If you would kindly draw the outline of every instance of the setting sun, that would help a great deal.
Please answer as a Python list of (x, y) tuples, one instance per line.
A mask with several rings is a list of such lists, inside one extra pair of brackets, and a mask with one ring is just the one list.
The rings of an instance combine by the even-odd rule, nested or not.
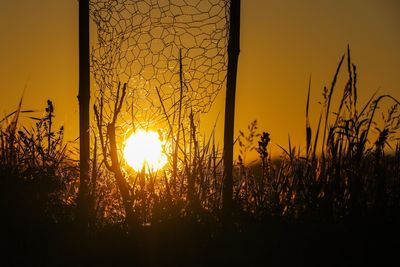
[(156, 132), (150, 131), (138, 130), (127, 138), (126, 143), (124, 150), (124, 155), (125, 159), (130, 166), (136, 171), (141, 171), (144, 164), (146, 168), (154, 171), (162, 168), (167, 162), (166, 156), (163, 151), (163, 143), (160, 141), (159, 136)]

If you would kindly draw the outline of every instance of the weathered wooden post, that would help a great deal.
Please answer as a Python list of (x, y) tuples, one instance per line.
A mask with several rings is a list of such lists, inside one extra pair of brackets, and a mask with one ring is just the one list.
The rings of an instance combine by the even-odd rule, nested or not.
[(79, 119), (80, 159), (79, 163), (80, 171), (80, 183), (78, 199), (78, 218), (83, 227), (87, 227), (89, 220), (90, 199), (89, 190), (89, 166), (90, 150), (89, 127), (89, 112), (90, 90), (90, 61), (89, 38), (89, 8), (90, 0), (79, 0), (79, 93), (78, 97), (79, 105)]
[(234, 131), (235, 105), (236, 86), (237, 76), (238, 60), (240, 49), (240, 16), (241, 0), (231, 0), (230, 4), (229, 21), (228, 59), (228, 61), (226, 91), (225, 113), (224, 134), (224, 170), (223, 193), (223, 208), (225, 216), (230, 216), (232, 211), (233, 195), (233, 153)]

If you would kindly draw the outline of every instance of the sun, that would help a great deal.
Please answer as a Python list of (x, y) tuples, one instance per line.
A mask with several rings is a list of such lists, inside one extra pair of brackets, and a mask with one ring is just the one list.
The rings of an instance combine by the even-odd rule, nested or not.
[(126, 139), (126, 144), (123, 152), (126, 161), (135, 171), (140, 172), (144, 166), (146, 170), (156, 171), (164, 167), (167, 162), (167, 158), (163, 150), (163, 143), (160, 139), (158, 133), (151, 131), (138, 130), (135, 132)]

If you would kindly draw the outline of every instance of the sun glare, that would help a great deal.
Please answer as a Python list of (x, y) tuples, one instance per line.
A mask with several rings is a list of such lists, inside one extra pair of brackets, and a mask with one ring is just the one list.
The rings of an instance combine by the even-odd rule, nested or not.
[(167, 158), (163, 151), (163, 143), (160, 141), (158, 133), (151, 131), (138, 130), (127, 138), (124, 150), (124, 157), (127, 162), (134, 170), (138, 172), (142, 170), (144, 165), (145, 165), (146, 170), (150, 170), (155, 171), (161, 169), (167, 162)]

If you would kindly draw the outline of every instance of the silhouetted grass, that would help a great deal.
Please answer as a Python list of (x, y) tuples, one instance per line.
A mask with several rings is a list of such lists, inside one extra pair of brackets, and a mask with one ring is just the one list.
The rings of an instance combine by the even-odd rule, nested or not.
[[(330, 87), (324, 89), (322, 108), (316, 128), (312, 128), (309, 116), (311, 81), (308, 90), (305, 115), (306, 146), (302, 151), (290, 143), (279, 159), (272, 159), (269, 151), (270, 141), (274, 136), (266, 132), (258, 133), (257, 121), (252, 122), (246, 131), (241, 131), (236, 144), (241, 149), (234, 171), (234, 206), (231, 229), (225, 229), (221, 221), (223, 164), (221, 151), (215, 141), (215, 131), (207, 138), (200, 136), (198, 116), (190, 110), (180, 110), (179, 114), (165, 115), (170, 129), (162, 136), (171, 142), (171, 148), (165, 148), (170, 164), (163, 170), (136, 173), (125, 164), (117, 141), (118, 131), (117, 118), (125, 93), (117, 89), (114, 113), (109, 123), (103, 115), (102, 98), (95, 108), (97, 126), (92, 158), (92, 185), (93, 215), (88, 233), (83, 235), (75, 229), (75, 209), (78, 184), (78, 164), (73, 159), (72, 151), (63, 143), (63, 128), (54, 128), (54, 106), (49, 100), (43, 116), (33, 117), (34, 125), (28, 129), (18, 123), (20, 115), (33, 113), (21, 109), (22, 98), (16, 111), (1, 120), (0, 143), (0, 187), (1, 231), (5, 233), (4, 262), (39, 265), (102, 265), (135, 264), (145, 266), (176, 265), (257, 265), (261, 262), (274, 265), (289, 264), (295, 265), (366, 264), (374, 260), (389, 263), (399, 246), (394, 243), (399, 236), (400, 186), (399, 102), (389, 95), (373, 96), (363, 106), (358, 102), (357, 74), (348, 49), (347, 55), (341, 58)], [(334, 108), (333, 97), (345, 59), (347, 59), (347, 81), (338, 105)], [(254, 150), (260, 155), (260, 161), (249, 166), (245, 165), (245, 154)], [(377, 119), (379, 104), (385, 99), (394, 103), (383, 115), (383, 119)], [(121, 178), (127, 193), (124, 200), (121, 196)], [(132, 212), (133, 221), (126, 220), (126, 212)], [(111, 164), (106, 163), (112, 153)]]

